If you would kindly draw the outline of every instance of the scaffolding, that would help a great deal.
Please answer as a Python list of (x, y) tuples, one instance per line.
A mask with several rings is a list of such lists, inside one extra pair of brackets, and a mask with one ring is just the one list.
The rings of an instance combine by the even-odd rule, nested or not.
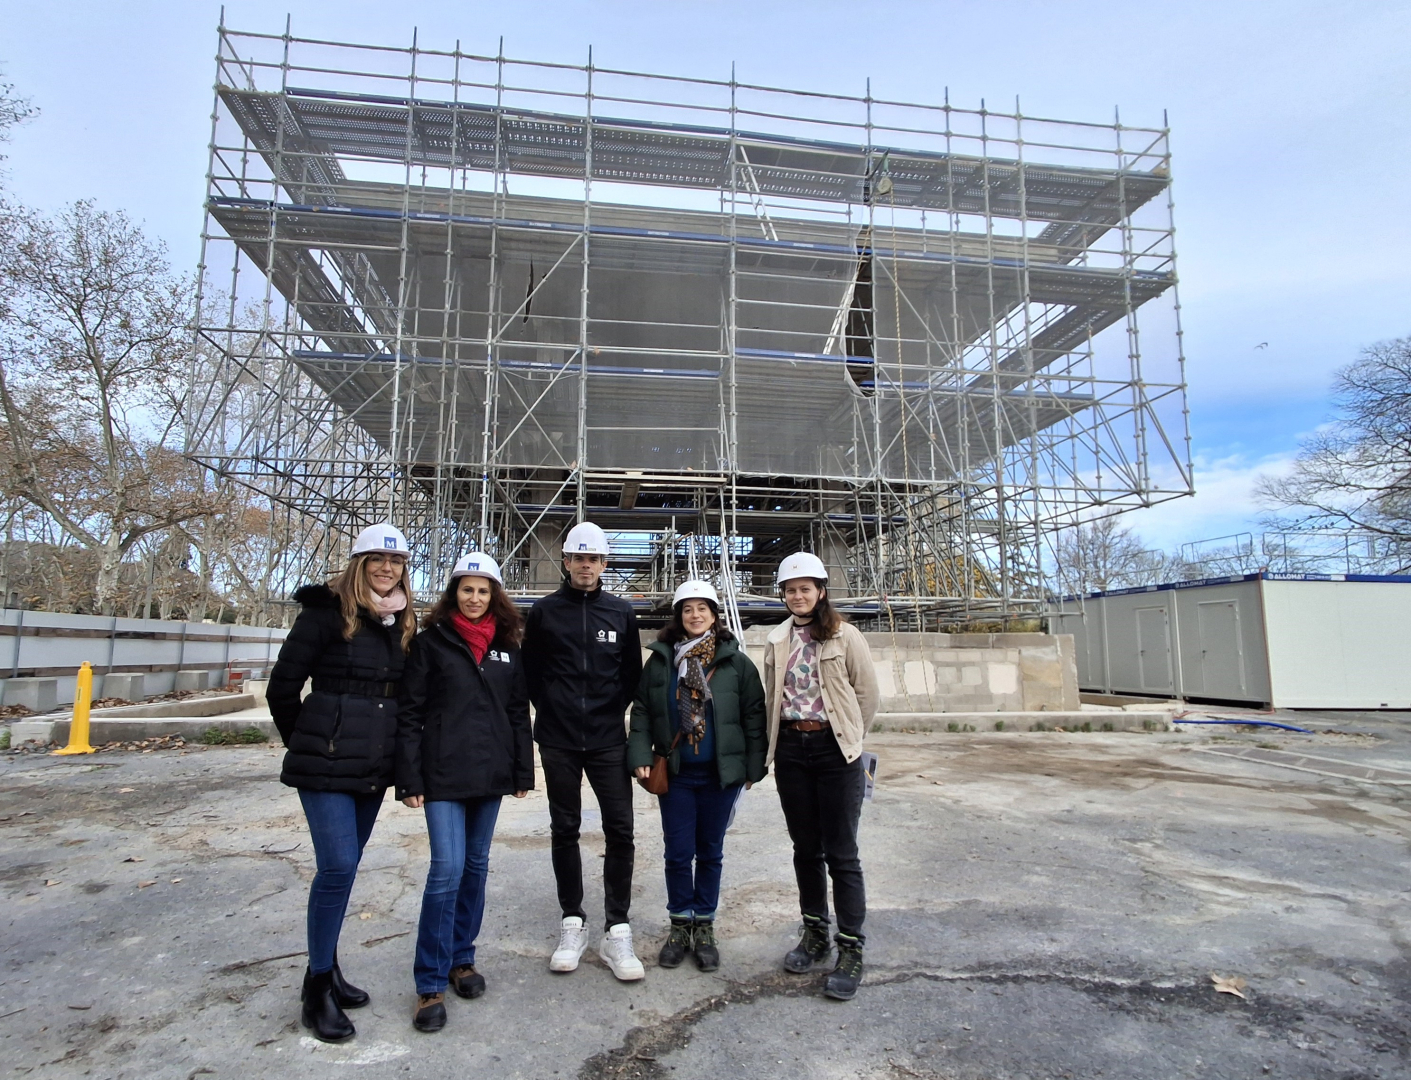
[(833, 591), (856, 616), (908, 628), (1035, 614), (1042, 602), (1042, 549), (1054, 532), (1089, 515), (1148, 505), (1192, 492), (1167, 129), (1064, 121), (998, 111), (861, 96), (662, 75), (513, 59), (447, 47), (356, 45), (219, 29), (188, 453), (221, 477), (251, 485), (328, 540), (308, 550), (332, 564), (348, 532), (388, 516), (407, 530), (428, 588), (472, 545), (496, 555), (514, 592), (530, 596), (558, 586), (558, 539), (584, 516), (617, 534), (614, 585), (649, 609), (662, 605), (693, 552), (719, 566), (745, 622), (774, 612), (772, 570), (784, 554), (811, 549), (837, 570)]

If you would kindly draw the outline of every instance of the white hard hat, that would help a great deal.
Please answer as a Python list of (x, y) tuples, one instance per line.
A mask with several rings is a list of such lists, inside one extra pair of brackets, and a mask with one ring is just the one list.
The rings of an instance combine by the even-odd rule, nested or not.
[(353, 556), (379, 551), (399, 553), (409, 557), (411, 553), (406, 537), (399, 529), (389, 523), (378, 523), (365, 528), (358, 535), (351, 550)]
[(799, 552), (784, 559), (779, 566), (776, 579), (778, 585), (782, 586), (786, 581), (797, 578), (808, 578), (820, 580), (826, 583), (829, 575), (823, 563), (816, 555), (806, 552)]
[(710, 583), (703, 580), (688, 580), (676, 588), (673, 598), (673, 607), (688, 599), (703, 599), (708, 601), (717, 608), (719, 607), (719, 598), (716, 590)]
[(450, 581), (466, 576), (478, 576), (488, 578), (503, 586), (503, 582), (498, 564), (488, 555), (478, 552), (472, 552), (460, 557), (450, 575)]
[(571, 529), (564, 540), (563, 551), (565, 556), (581, 553), (608, 556), (610, 552), (606, 535), (600, 527), (591, 522), (581, 522)]

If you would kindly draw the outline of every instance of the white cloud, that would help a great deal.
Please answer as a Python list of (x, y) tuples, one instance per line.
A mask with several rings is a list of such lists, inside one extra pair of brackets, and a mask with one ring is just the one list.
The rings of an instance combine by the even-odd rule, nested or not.
[(1286, 475), (1293, 464), (1294, 453), (1286, 452), (1254, 458), (1239, 454), (1210, 459), (1197, 455), (1195, 462), (1195, 495), (1124, 515), (1121, 521), (1140, 536), (1146, 546), (1170, 551), (1185, 543), (1243, 532), (1260, 533), (1259, 516), (1267, 511), (1254, 497), (1255, 484), (1263, 477)]

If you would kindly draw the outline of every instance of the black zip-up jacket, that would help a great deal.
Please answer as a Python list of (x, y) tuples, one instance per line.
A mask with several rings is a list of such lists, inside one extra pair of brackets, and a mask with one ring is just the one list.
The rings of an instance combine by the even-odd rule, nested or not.
[(635, 694), (642, 667), (640, 637), (636, 615), (628, 602), (600, 588), (588, 594), (565, 583), (558, 591), (536, 602), (527, 617), (522, 652), (530, 697), (535, 707), (534, 738), (541, 746), (578, 750), (599, 750), (626, 743), (625, 712)]
[(424, 795), (427, 800), (463, 800), (507, 795), (534, 788), (533, 754), (530, 728), (529, 705), (520, 650), (506, 645), (498, 635), (479, 663), (453, 626), (443, 621), (421, 632), (411, 644), (399, 699), (396, 763), (396, 798)]
[[(303, 607), (281, 649), (266, 691), (272, 718), (287, 749), (280, 781), (296, 788), (362, 794), (383, 791), (392, 781), (397, 708), (396, 695), (405, 659), (400, 643), (400, 626), (387, 627), (372, 613), (361, 611), (361, 626), (350, 641), (343, 638), (343, 618), (339, 598), (324, 584), (302, 586), (293, 596)], [(302, 687), (312, 677), (312, 692), (301, 702)]]

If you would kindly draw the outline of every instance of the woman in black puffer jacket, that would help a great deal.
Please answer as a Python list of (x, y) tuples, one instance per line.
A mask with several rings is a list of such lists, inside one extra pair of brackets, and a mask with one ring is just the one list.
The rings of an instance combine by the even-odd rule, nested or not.
[(535, 785), (527, 687), (520, 655), (522, 620), (503, 587), (497, 563), (486, 554), (472, 553), (458, 560), (442, 598), (426, 618), (408, 656), (399, 709), (396, 763), (396, 794), (408, 807), (425, 809), (432, 858), (423, 898), (414, 965), (418, 1002), (413, 1021), (418, 1030), (434, 1032), (446, 1024), (444, 993), (448, 982), (460, 997), (474, 998), (485, 992), (485, 979), (475, 969), (476, 941), (483, 917), (489, 852), (502, 796), (524, 797)]
[[(406, 538), (394, 526), (384, 524), (371, 526), (358, 535), (348, 567), (328, 585), (306, 585), (293, 598), (304, 606), (281, 649), (266, 692), (273, 720), (287, 749), (280, 780), (298, 789), (315, 851), (317, 871), (310, 890), (307, 925), (309, 962), (304, 981), (302, 1023), (323, 1041), (342, 1041), (356, 1033), (343, 1009), (365, 1005), (369, 995), (344, 980), (337, 962), (337, 942), (360, 859), (393, 776), (397, 701), (405, 654), (415, 633)], [(302, 687), (311, 678), (313, 691), (301, 701)]]

